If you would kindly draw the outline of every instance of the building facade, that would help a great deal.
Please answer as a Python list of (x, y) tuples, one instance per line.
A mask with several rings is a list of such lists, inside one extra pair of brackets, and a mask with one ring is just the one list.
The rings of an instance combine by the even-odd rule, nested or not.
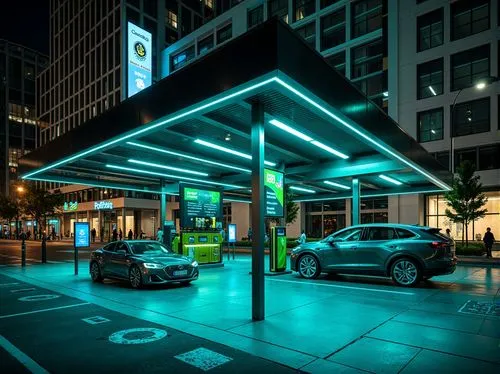
[(47, 125), (37, 119), (36, 106), (36, 78), (48, 65), (48, 57), (36, 51), (5, 40), (0, 40), (0, 147), (1, 151), (0, 158), (0, 193), (6, 196), (17, 193), (11, 186), (17, 182), (17, 176), (18, 159), (32, 150), (39, 144), (40, 129)]

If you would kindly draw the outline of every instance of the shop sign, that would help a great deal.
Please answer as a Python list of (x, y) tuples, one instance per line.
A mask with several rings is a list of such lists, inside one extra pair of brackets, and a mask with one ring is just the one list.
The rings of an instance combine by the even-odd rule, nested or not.
[(141, 91), (152, 84), (152, 34), (133, 24), (128, 21), (128, 97), (129, 97)]
[(98, 202), (94, 202), (94, 209), (97, 210), (109, 210), (113, 209), (113, 203), (110, 201), (96, 201)]
[(268, 169), (264, 169), (265, 202), (266, 210), (265, 217), (283, 217), (284, 213), (284, 180), (283, 173), (273, 170)]
[(63, 211), (76, 211), (78, 208), (78, 202), (74, 201), (76, 202), (65, 202), (63, 206)]

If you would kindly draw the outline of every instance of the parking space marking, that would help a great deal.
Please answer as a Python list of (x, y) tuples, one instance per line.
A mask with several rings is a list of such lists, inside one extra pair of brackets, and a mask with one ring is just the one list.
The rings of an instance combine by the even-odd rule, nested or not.
[(106, 318), (99, 316), (95, 316), (93, 317), (83, 318), (82, 321), (86, 322), (86, 323), (94, 325), (103, 323), (110, 322), (110, 320)]
[(277, 282), (289, 283), (293, 283), (307, 285), (319, 286), (337, 288), (348, 289), (368, 291), (384, 293), (390, 293), (395, 294), (408, 295), (412, 296), (416, 293), (399, 291), (383, 290), (376, 289), (361, 287), (354, 287), (338, 285), (330, 284), (318, 283), (304, 282), (300, 281), (284, 280), (270, 278), (266, 280)]
[(16, 347), (1, 335), (0, 336), (0, 346), (8, 352), (12, 356), (16, 359), (27, 369), (34, 374), (49, 374), (49, 372), (42, 367), (28, 356)]
[[(167, 332), (165, 330), (154, 328), (135, 328), (123, 330), (116, 332), (109, 336), (109, 341), (116, 344), (141, 344), (148, 343), (159, 340), (167, 336)], [(126, 337), (127, 334), (130, 337)]]
[(26, 315), (38, 313), (51, 311), (76, 307), (85, 305), (89, 305), (91, 303), (85, 302), (83, 303), (73, 304), (64, 306), (49, 308), (36, 310), (32, 311), (13, 314), (7, 315), (2, 315), (1, 314), (0, 319), (10, 318), (13, 317)]
[(50, 300), (53, 299), (58, 298), (61, 296), (59, 295), (49, 294), (46, 294), (42, 295), (37, 295), (22, 297), (17, 300), (25, 302), (40, 301)]
[(24, 292), (33, 291), (37, 289), (35, 288), (26, 288), (24, 289), (20, 289), (10, 290), (11, 293), (15, 293)]
[(202, 347), (173, 357), (179, 360), (196, 367), (204, 371), (207, 371), (222, 365), (233, 360), (231, 358), (223, 355), (208, 349)]
[(16, 285), (18, 285), (21, 283), (15, 282), (11, 283), (6, 283), (0, 284), (0, 287), (4, 287)]

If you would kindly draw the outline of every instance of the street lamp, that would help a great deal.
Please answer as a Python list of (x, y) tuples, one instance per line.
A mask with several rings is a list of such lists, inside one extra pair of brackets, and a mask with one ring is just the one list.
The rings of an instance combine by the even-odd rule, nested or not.
[[(451, 111), (450, 126), (450, 136), (451, 140), (450, 145), (450, 171), (454, 174), (454, 140), (452, 128), (456, 103), (457, 99), (464, 88), (461, 88), (456, 95), (453, 102)], [(487, 76), (489, 77), (482, 78), (478, 81), (474, 85), (477, 90), (483, 90), (489, 85), (500, 80), (500, 78), (495, 76)], [(469, 109), (466, 113), (467, 120), (470, 122), (472, 121), (472, 113)]]

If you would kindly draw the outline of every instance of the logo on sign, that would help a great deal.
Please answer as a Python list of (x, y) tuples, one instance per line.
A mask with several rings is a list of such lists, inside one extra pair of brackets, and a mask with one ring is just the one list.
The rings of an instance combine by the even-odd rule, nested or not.
[(97, 201), (99, 202), (94, 202), (94, 209), (96, 210), (100, 210), (113, 209), (113, 203), (110, 201)]
[(134, 53), (137, 59), (141, 61), (144, 61), (146, 58), (146, 48), (142, 42), (139, 41), (134, 44)]
[(78, 208), (78, 202), (65, 202), (63, 205), (63, 211), (76, 211)]

